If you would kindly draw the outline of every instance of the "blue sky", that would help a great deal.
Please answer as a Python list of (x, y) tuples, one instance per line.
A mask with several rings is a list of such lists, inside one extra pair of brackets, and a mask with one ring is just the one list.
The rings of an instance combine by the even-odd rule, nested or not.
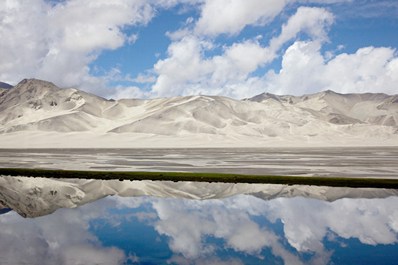
[(264, 92), (299, 95), (330, 89), (340, 93), (369, 92), (398, 93), (398, 0), (392, 0), (215, 0), (97, 0), (51, 0), (7, 0), (0, 7), (0, 32), (2, 39), (0, 46), (0, 80), (14, 85), (24, 78), (36, 78), (48, 80), (62, 87), (76, 87), (109, 98), (122, 98), (131, 97), (148, 98), (200, 94), (221, 95), (237, 98), (245, 98)]

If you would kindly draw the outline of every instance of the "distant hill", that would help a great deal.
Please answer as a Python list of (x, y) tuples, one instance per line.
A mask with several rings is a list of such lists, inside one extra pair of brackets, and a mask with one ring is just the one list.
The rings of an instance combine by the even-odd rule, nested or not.
[(8, 89), (13, 87), (13, 86), (9, 84), (2, 82), (0, 82), (0, 90), (1, 88)]
[[(300, 96), (283, 96), (264, 93), (249, 99), (239, 100), (218, 96), (192, 96), (152, 99), (148, 100), (137, 99), (109, 100), (72, 88), (62, 89), (49, 82), (33, 79), (25, 79), (14, 87), (0, 94), (0, 145), (10, 147), (19, 145), (41, 147), (55, 146), (84, 147), (168, 147), (191, 146), (206, 147), (224, 146), (228, 147), (239, 146), (257, 146), (368, 145), (398, 145), (398, 95), (392, 95), (368, 93), (360, 94), (341, 94), (329, 91)], [(27, 141), (22, 142), (13, 138), (24, 136), (26, 132)]]

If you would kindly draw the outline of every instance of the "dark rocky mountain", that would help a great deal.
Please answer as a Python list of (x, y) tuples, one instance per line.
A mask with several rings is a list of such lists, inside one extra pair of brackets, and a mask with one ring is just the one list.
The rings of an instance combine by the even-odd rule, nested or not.
[(2, 89), (8, 89), (14, 87), (12, 85), (2, 82), (0, 82), (0, 89), (4, 88)]

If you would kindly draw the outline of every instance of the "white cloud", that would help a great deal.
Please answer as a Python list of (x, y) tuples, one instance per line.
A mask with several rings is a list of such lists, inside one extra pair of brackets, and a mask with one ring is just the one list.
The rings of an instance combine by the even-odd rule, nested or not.
[(260, 44), (261, 38), (250, 39), (224, 47), (222, 54), (209, 57), (205, 55), (206, 51), (212, 50), (215, 44), (210, 41), (191, 34), (186, 35), (172, 42), (168, 49), (168, 58), (160, 60), (154, 65), (154, 71), (159, 75), (153, 87), (153, 92), (160, 96), (200, 94), (219, 94), (239, 98), (263, 92), (263, 84), (251, 76), (253, 72), (271, 62), (275, 59), (280, 48), (288, 41), (295, 38), (298, 33), (305, 32), (312, 38), (321, 42), (326, 40), (326, 29), (333, 21), (333, 14), (321, 8), (299, 8), (283, 27), (280, 35), (271, 39), (269, 48)]
[(12, 83), (19, 81), (19, 77), (14, 76), (21, 76), (32, 75), (39, 68), (38, 64), (43, 57), (49, 52), (48, 47), (48, 42), (46, 35), (47, 20), (42, 18), (47, 10), (47, 6), (42, 0), (22, 1), (13, 1), (9, 0), (4, 2), (0, 6), (0, 35), (3, 36), (0, 45), (0, 51), (2, 58), (0, 65), (0, 76), (2, 80)]
[[(353, 54), (335, 54), (340, 50), (321, 52), (322, 44), (328, 41), (328, 29), (334, 21), (334, 15), (324, 8), (300, 7), (281, 28), (280, 34), (270, 39), (260, 38), (238, 39), (233, 44), (223, 45), (216, 37), (221, 34), (238, 36), (248, 25), (266, 26), (280, 14), (286, 15), (284, 10), (306, 4), (315, 4), (319, 6), (349, 2), (348, 7), (356, 3), (351, 0), (234, 0), (116, 0), (112, 1), (72, 0), (62, 1), (30, 0), (5, 0), (0, 7), (0, 34), (3, 38), (0, 43), (0, 81), (14, 84), (25, 78), (33, 77), (51, 81), (62, 87), (76, 87), (102, 96), (116, 98), (129, 97), (169, 96), (195, 94), (210, 94), (230, 96), (236, 98), (248, 97), (265, 91), (296, 94), (330, 89), (340, 92), (379, 92), (396, 93), (397, 73), (397, 57), (393, 49), (366, 47)], [(134, 79), (124, 72), (112, 77), (112, 72), (101, 75), (93, 74), (93, 63), (104, 50), (115, 50), (125, 45), (134, 45), (140, 35), (136, 33), (125, 34), (127, 27), (147, 24), (160, 10), (177, 6), (180, 11), (187, 7), (197, 9), (200, 17), (189, 17), (177, 31), (167, 33), (172, 42), (168, 48), (167, 57), (159, 60), (150, 71), (150, 75), (139, 75)], [(376, 3), (362, 1), (358, 10), (367, 9), (362, 14), (383, 10), (396, 11), (397, 5), (391, 0), (384, 0)], [(270, 71), (266, 76), (260, 76), (258, 70), (262, 70), (282, 54), (280, 50), (293, 40), (297, 42), (283, 52), (282, 70), (277, 73)], [(108, 89), (107, 84), (119, 81), (132, 82), (125, 87), (119, 86)], [(305, 33), (312, 43), (300, 41), (301, 33)], [(150, 83), (154, 83), (151, 91), (147, 91)]]
[(328, 27), (332, 24), (334, 20), (334, 16), (328, 11), (322, 8), (300, 7), (294, 15), (290, 17), (287, 23), (283, 25), (280, 35), (270, 41), (270, 45), (271, 49), (276, 50), (280, 48), (283, 44), (292, 39), (296, 37), (300, 32), (304, 32), (308, 34), (311, 38), (319, 41), (323, 41), (327, 40), (327, 31)]
[(94, 61), (99, 53), (106, 49), (117, 49), (129, 41), (133, 41), (132, 35), (126, 36), (121, 29), (126, 26), (146, 23), (153, 17), (153, 9), (143, 0), (130, 1), (126, 0), (105, 1), (77, 0), (70, 0), (51, 5), (42, 0), (15, 0), (7, 1), (0, 6), (0, 14), (2, 18), (0, 25), (0, 33), (3, 37), (0, 46), (0, 51), (2, 58), (0, 65), (0, 79), (11, 83), (15, 83), (26, 77), (34, 77), (52, 81), (61, 86), (78, 86), (87, 90), (94, 91), (98, 94), (106, 94), (105, 81), (101, 78), (90, 75), (89, 64)]
[[(182, 31), (180, 36), (174, 39), (168, 50), (168, 57), (157, 62), (154, 66), (154, 70), (158, 77), (153, 87), (153, 94), (160, 96), (202, 94), (215, 94), (241, 98), (248, 97), (266, 91), (279, 94), (296, 94), (311, 93), (329, 89), (339, 92), (366, 92), (371, 89), (376, 92), (396, 93), (397, 73), (397, 60), (394, 49), (388, 48), (377, 48), (369, 47), (360, 49), (354, 54), (341, 54), (335, 55), (331, 52), (326, 52), (324, 56), (320, 51), (323, 45), (328, 39), (327, 32), (334, 20), (333, 14), (323, 8), (307, 7), (300, 7), (294, 15), (282, 26), (280, 34), (271, 39), (268, 47), (261, 44), (262, 38), (254, 38), (223, 47), (221, 54), (210, 57), (206, 55), (207, 51), (211, 50), (217, 45), (209, 40), (190, 34), (188, 30)], [(273, 61), (284, 44), (296, 39), (300, 33), (305, 33), (312, 41), (295, 41), (283, 54), (281, 69), (277, 74), (272, 70), (262, 77), (252, 74), (257, 70)], [(340, 45), (335, 53), (342, 47)]]
[(228, 0), (207, 0), (204, 4), (201, 11), (201, 15), (197, 23), (195, 30), (195, 33), (213, 36), (223, 33), (232, 34), (238, 34), (245, 26), (253, 24), (263, 25), (270, 21), (283, 10), (286, 4), (287, 0), (270, 0), (266, 1), (260, 0), (236, 0), (232, 1)]
[(133, 80), (134, 82), (139, 83), (154, 83), (156, 81), (156, 77), (150, 74), (140, 74), (135, 78)]
[(110, 93), (110, 98), (117, 100), (122, 99), (126, 99), (139, 98), (137, 99), (147, 98), (149, 95), (149, 93), (146, 93), (138, 87), (134, 86), (128, 86), (130, 87), (122, 86), (117, 86), (113, 89), (113, 93), (111, 95)]
[(134, 44), (137, 40), (139, 38), (138, 34), (133, 33), (132, 35), (131, 33), (130, 37), (129, 35), (127, 39), (128, 44)]
[[(157, 62), (153, 68), (158, 77), (152, 91), (157, 96), (168, 96), (198, 94), (224, 95), (236, 98), (249, 97), (265, 91), (281, 94), (296, 94), (311, 93), (329, 89), (344, 93), (373, 92), (396, 93), (397, 73), (397, 57), (394, 49), (367, 47), (360, 49), (354, 54), (339, 53), (343, 45), (338, 45), (336, 50), (321, 53), (322, 45), (328, 41), (328, 30), (334, 22), (334, 15), (324, 8), (310, 7), (299, 7), (296, 11), (281, 28), (280, 34), (270, 39), (268, 46), (262, 44), (263, 38), (256, 38), (240, 41), (228, 46), (224, 46), (221, 53), (211, 56), (206, 55), (218, 44), (211, 38), (223, 33), (230, 34), (238, 34), (246, 25), (265, 24), (282, 11), (285, 5), (295, 2), (322, 3), (316, 0), (300, 1), (283, 1), (259, 4), (255, 1), (206, 1), (203, 5), (201, 15), (193, 29), (187, 27), (168, 34), (172, 40), (168, 50), (168, 57)], [(280, 49), (292, 40), (296, 41), (283, 54), (281, 69), (277, 74), (272, 69), (264, 76), (257, 76), (255, 72), (273, 61), (278, 55)], [(326, 1), (322, 4), (333, 4), (351, 1), (337, 0)], [(310, 41), (300, 40), (303, 32)], [(252, 14), (248, 10), (256, 10)], [(257, 8), (251, 8), (252, 3)]]
[(25, 219), (13, 212), (3, 215), (0, 222), (2, 228), (0, 232), (0, 255), (2, 264), (22, 264), (43, 265), (58, 264), (67, 265), (90, 264), (113, 265), (122, 264), (126, 257), (121, 250), (111, 247), (103, 247), (100, 242), (89, 230), (89, 224), (91, 220), (104, 216), (106, 207), (109, 207), (107, 200), (102, 200), (93, 204), (89, 207), (85, 206), (75, 209), (60, 209), (48, 216), (32, 219)]
[(263, 26), (269, 23), (278, 15), (283, 12), (284, 8), (290, 4), (297, 3), (308, 3), (331, 4), (353, 1), (351, 0), (270, 0), (266, 1), (260, 0), (236, 0), (232, 1), (228, 0), (206, 0), (203, 4), (200, 17), (195, 28), (195, 33), (200, 35), (215, 36), (222, 34), (227, 34), (232, 35), (240, 33), (246, 26), (253, 25), (259, 25)]
[(287, 49), (283, 57), (281, 70), (278, 75), (271, 70), (271, 71), (267, 73), (266, 78), (263, 82), (264, 88), (266, 91), (279, 94), (290, 93), (300, 95), (306, 92), (315, 91), (319, 91), (323, 84), (322, 78), (314, 73), (314, 71), (320, 71), (316, 68), (324, 64), (324, 58), (317, 52), (312, 52), (320, 49), (320, 42), (296, 42)]
[(202, 3), (202, 2), (206, 0), (149, 0), (149, 2), (151, 2), (157, 6), (159, 6), (165, 8), (170, 8), (177, 5), (181, 4), (184, 6), (194, 5)]
[(319, 42), (304, 42), (298, 41), (289, 47), (283, 56), (282, 67), (279, 73), (269, 72), (263, 81), (265, 91), (268, 91), (283, 94), (296, 94), (311, 93), (329, 89), (338, 92), (346, 93), (367, 92), (371, 89), (374, 92), (383, 92), (393, 94), (397, 92), (396, 85), (398, 81), (398, 58), (394, 49), (390, 48), (384, 48), (366, 47), (358, 50), (352, 54), (342, 53), (332, 58), (328, 61), (320, 52), (321, 46)]
[[(69, 1), (56, 5), (49, 10), (48, 18), (50, 22), (49, 29), (51, 35), (60, 47), (69, 51), (88, 52), (94, 52), (98, 50), (109, 49), (114, 49), (120, 47), (128, 38), (122, 31), (123, 26), (148, 23), (153, 16), (153, 12), (150, 6), (141, 0), (131, 1), (124, 0), (106, 1), (102, 0), (98, 1), (84, 0), (69, 0)], [(58, 34), (58, 40), (54, 36)]]
[(299, 0), (296, 2), (303, 3), (310, 3), (327, 4), (334, 4), (346, 2), (352, 2), (355, 0)]

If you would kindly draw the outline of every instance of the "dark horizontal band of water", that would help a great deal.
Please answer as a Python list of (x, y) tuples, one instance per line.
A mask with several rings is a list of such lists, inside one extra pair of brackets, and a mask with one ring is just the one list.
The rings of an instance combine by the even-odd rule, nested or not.
[(309, 185), (322, 186), (341, 187), (364, 188), (379, 188), (398, 189), (398, 179), (368, 178), (353, 178), (331, 177), (305, 177), (283, 176), (251, 175), (232, 174), (210, 173), (165, 172), (133, 172), (111, 171), (85, 171), (63, 170), (31, 169), (17, 168), (0, 168), (0, 175), (55, 178), (99, 179), (106, 180), (114, 179), (125, 180), (142, 180), (185, 181), (208, 182), (241, 183), (285, 184), (288, 185)]

